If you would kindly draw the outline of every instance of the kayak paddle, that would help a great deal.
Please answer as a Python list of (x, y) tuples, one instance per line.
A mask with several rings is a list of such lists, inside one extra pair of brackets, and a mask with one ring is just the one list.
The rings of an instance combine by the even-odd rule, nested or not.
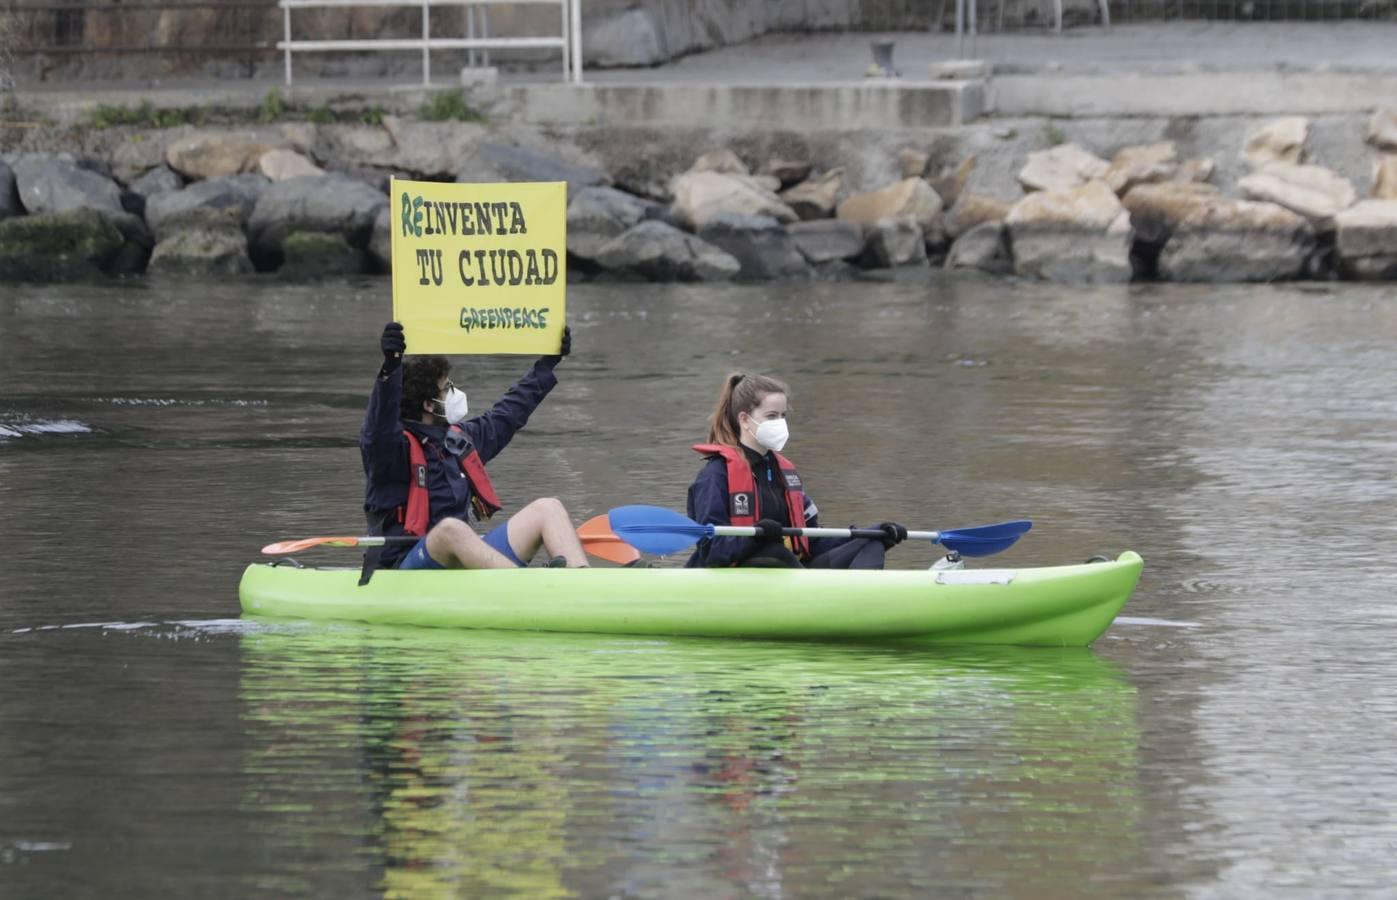
[(414, 536), (349, 536), (315, 537), (277, 542), (264, 546), (260, 552), (269, 555), (280, 555), (298, 552), (319, 546), (348, 547), (366, 547), (383, 546), (389, 544), (414, 544), (421, 538)]
[(621, 565), (632, 563), (640, 558), (640, 552), (620, 538), (611, 530), (608, 515), (603, 514), (589, 520), (578, 527), (577, 532), (585, 550), (589, 555)]
[[(642, 505), (629, 505), (611, 510), (608, 516), (612, 531), (639, 551), (656, 555), (666, 555), (690, 548), (701, 539), (716, 536), (757, 536), (758, 530), (751, 526), (724, 526), (704, 525), (666, 508)], [(937, 543), (966, 557), (982, 557), (1005, 551), (1033, 526), (1029, 520), (1015, 520), (1001, 523), (942, 531), (908, 531), (908, 539), (922, 539)], [(826, 537), (847, 537), (881, 539), (886, 535), (880, 529), (808, 528), (783, 528), (784, 536)]]
[[(593, 518), (578, 528), (578, 535), (587, 553), (602, 559), (624, 565), (639, 558), (641, 553), (610, 531), (606, 515)], [(414, 544), (420, 539), (415, 536), (404, 535), (400, 536), (335, 536), (315, 537), (277, 542), (263, 547), (261, 553), (269, 555), (283, 555), (299, 552), (319, 546), (344, 547), (372, 547), (393, 544)]]

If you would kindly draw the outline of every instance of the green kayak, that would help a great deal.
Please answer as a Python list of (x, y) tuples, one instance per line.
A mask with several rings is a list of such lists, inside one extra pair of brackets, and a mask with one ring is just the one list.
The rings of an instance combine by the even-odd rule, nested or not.
[(1025, 569), (838, 571), (822, 570), (626, 568), (417, 571), (379, 571), (366, 586), (358, 586), (359, 569), (299, 568), (285, 565), (253, 564), (246, 569), (239, 588), (243, 611), (254, 615), (455, 628), (788, 640), (871, 641), (916, 644), (990, 644), (1086, 646), (1106, 630), (1131, 594), (1143, 567), (1140, 555), (1127, 551), (1113, 562)]

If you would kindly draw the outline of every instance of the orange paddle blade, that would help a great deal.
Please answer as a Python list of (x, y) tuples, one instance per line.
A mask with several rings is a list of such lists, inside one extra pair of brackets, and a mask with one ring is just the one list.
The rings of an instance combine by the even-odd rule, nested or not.
[(616, 535), (611, 529), (607, 515), (603, 514), (589, 520), (578, 527), (577, 532), (587, 553), (598, 558), (624, 565), (640, 558), (640, 553)]
[(340, 536), (338, 537), (316, 537), (272, 543), (262, 548), (262, 554), (275, 555), (294, 553), (314, 547), (323, 545), (351, 547), (358, 546), (360, 538), (353, 536)]

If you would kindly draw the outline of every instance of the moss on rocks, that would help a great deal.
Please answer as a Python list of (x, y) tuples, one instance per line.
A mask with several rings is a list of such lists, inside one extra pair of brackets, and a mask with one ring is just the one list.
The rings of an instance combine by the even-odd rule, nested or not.
[(99, 212), (87, 208), (54, 213), (45, 213), (10, 218), (0, 221), (0, 281), (55, 281), (76, 280), (100, 275), (123, 248), (125, 240), (120, 230)]
[(281, 277), (300, 280), (360, 273), (364, 272), (364, 258), (362, 252), (351, 245), (340, 235), (320, 232), (295, 231), (288, 235), (282, 245), (284, 261), (278, 272)]

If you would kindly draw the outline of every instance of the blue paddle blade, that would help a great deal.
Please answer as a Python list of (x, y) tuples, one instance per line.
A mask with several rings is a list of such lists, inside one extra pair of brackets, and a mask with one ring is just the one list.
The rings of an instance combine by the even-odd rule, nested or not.
[(644, 505), (630, 505), (613, 509), (607, 514), (612, 531), (623, 540), (641, 552), (654, 555), (670, 555), (693, 547), (699, 539), (710, 534), (712, 526), (705, 526), (669, 509)]
[(940, 533), (939, 543), (948, 549), (958, 551), (963, 557), (980, 557), (992, 555), (1006, 550), (1033, 526), (1030, 520), (1015, 520), (996, 524), (944, 531)]

